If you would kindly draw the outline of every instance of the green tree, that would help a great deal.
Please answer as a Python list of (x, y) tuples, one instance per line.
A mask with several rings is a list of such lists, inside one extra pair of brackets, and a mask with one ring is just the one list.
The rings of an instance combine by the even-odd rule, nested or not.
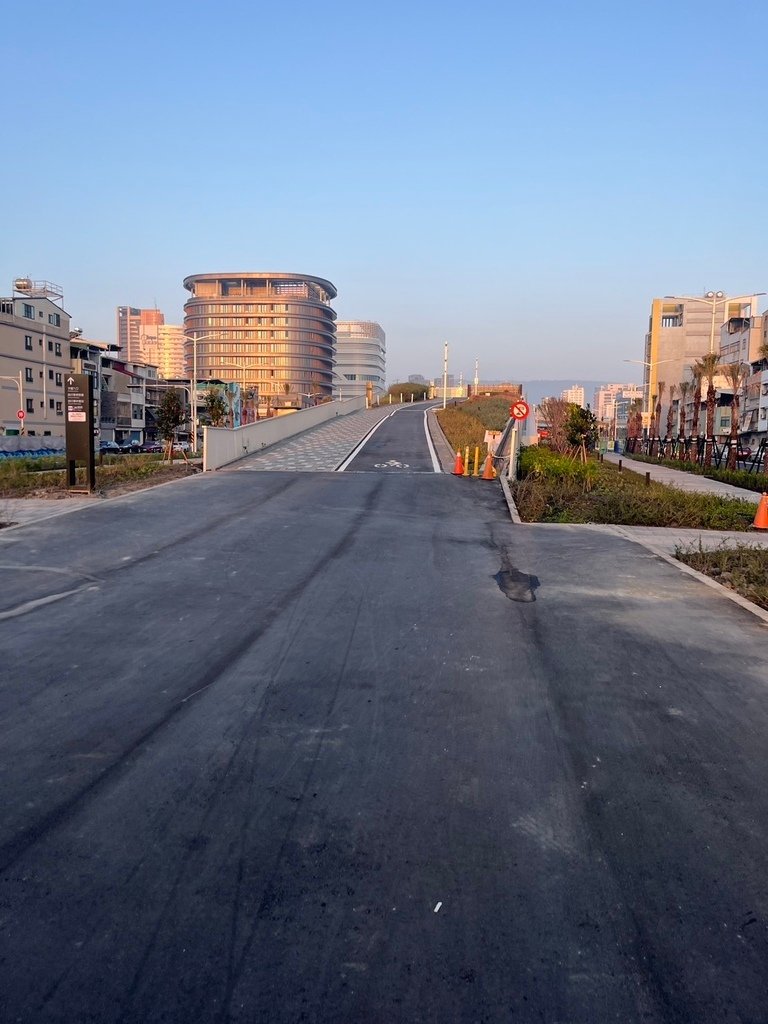
[(573, 403), (569, 403), (568, 417), (565, 426), (565, 432), (568, 443), (574, 447), (584, 446), (588, 452), (595, 449), (598, 439), (598, 427), (597, 420), (589, 407), (585, 409)]
[(173, 461), (173, 441), (179, 427), (188, 420), (181, 397), (178, 391), (171, 389), (164, 393), (156, 414), (156, 419), (159, 435), (166, 443), (168, 447), (170, 460)]
[(219, 389), (211, 387), (206, 394), (205, 399), (205, 408), (211, 422), (212, 426), (217, 427), (221, 426), (228, 410), (228, 403), (221, 393)]

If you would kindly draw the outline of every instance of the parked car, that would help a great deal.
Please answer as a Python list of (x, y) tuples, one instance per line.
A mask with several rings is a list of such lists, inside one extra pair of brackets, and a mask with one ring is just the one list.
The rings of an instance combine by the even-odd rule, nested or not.
[(140, 446), (140, 451), (144, 453), (160, 453), (165, 449), (161, 442), (155, 441), (150, 442), (146, 442)]
[(186, 452), (190, 451), (190, 446), (189, 442), (185, 441), (175, 441), (173, 445), (174, 451), (182, 452), (180, 451)]
[(102, 454), (119, 454), (121, 450), (120, 446), (114, 441), (105, 440), (100, 442), (99, 447), (99, 452)]
[(743, 445), (739, 445), (737, 453), (737, 458), (740, 460), (746, 460), (750, 458), (752, 454), (752, 449), (748, 446)]

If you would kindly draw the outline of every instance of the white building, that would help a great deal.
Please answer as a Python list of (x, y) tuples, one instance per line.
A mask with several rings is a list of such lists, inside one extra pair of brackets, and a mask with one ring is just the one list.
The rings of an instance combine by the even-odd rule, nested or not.
[(563, 401), (575, 404), (583, 408), (585, 407), (585, 394), (583, 386), (577, 385), (573, 385), (572, 387), (562, 391), (560, 396)]
[(336, 321), (336, 350), (335, 373), (333, 390), (335, 398), (340, 399), (366, 396), (369, 392), (373, 400), (385, 394), (386, 334), (378, 323), (367, 321)]

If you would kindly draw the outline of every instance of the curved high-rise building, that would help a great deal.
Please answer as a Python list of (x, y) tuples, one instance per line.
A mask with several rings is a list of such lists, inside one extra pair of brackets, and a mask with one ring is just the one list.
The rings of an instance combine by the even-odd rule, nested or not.
[(335, 353), (335, 313), (330, 304), (337, 293), (332, 283), (319, 277), (288, 273), (238, 272), (198, 274), (184, 278), (184, 286), (191, 294), (184, 307), (184, 332), (188, 339), (197, 339), (195, 343), (187, 342), (188, 372), (192, 374), (196, 348), (197, 379), (215, 378), (236, 381), (245, 389), (257, 389), (261, 403), (280, 394), (315, 398), (331, 398)]
[(385, 366), (386, 360), (385, 333), (378, 323), (369, 321), (339, 321), (336, 325), (336, 375), (334, 379), (334, 395), (340, 399), (367, 396), (369, 384), (373, 398), (383, 395), (385, 390)]

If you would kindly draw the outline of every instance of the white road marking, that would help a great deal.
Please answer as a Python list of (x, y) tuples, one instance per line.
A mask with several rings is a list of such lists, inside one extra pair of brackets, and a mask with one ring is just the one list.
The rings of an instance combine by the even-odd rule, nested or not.
[(396, 413), (394, 411), (375, 424), (372, 428), (359, 443), (341, 464), (336, 468), (335, 472), (343, 472), (363, 448), (368, 441), (384, 422)]
[(442, 901), (438, 901), (435, 907), (433, 912), (436, 913), (439, 911), (442, 906)]
[(427, 418), (427, 410), (424, 413), (424, 427), (427, 443), (434, 472), (437, 473), (443, 473), (442, 472), (430, 434), (428, 429)]
[(38, 608), (73, 595), (85, 588), (80, 587), (72, 590), (30, 601), (16, 607), (0, 613), (0, 621), (20, 616)]

